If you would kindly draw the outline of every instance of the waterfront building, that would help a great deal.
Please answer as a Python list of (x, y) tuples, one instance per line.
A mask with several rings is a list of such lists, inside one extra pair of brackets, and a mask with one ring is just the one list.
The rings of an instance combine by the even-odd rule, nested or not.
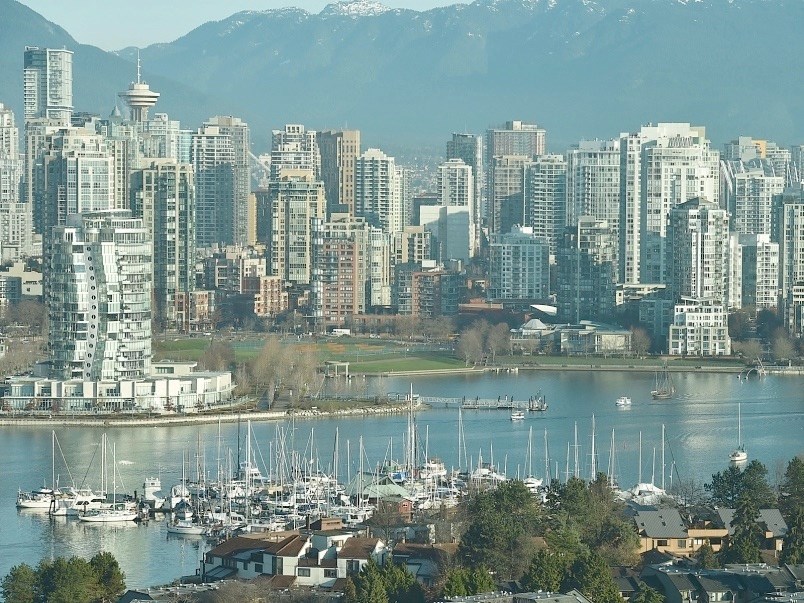
[(154, 320), (165, 328), (187, 332), (189, 328), (189, 315), (178, 313), (177, 296), (191, 291), (196, 287), (193, 268), (195, 259), (195, 191), (193, 166), (189, 164), (180, 164), (171, 159), (150, 160), (149, 166), (131, 173), (131, 193), (130, 206), (134, 216), (141, 219), (153, 246), (153, 281)]
[(732, 241), (736, 240), (736, 244), (731, 245), (734, 257), (731, 280), (736, 291), (731, 295), (732, 303), (731, 307), (753, 307), (757, 309), (776, 309), (779, 302), (778, 278), (779, 272), (779, 244), (770, 240), (770, 235), (754, 235), (731, 233)]
[(46, 302), (48, 313), (51, 376), (58, 379), (81, 379), (85, 381), (135, 379), (149, 376), (151, 357), (151, 306), (152, 264), (151, 245), (141, 220), (121, 211), (72, 214), (67, 218), (67, 224), (53, 227), (51, 251), (47, 258), (48, 284)]
[(549, 154), (536, 157), (525, 165), (523, 201), (524, 225), (532, 228), (534, 235), (546, 238), (550, 246), (550, 253), (554, 257), (566, 224), (567, 164), (562, 155)]
[(549, 244), (546, 239), (535, 235), (532, 228), (516, 226), (508, 233), (491, 235), (489, 250), (489, 285), (487, 293), (488, 300), (538, 301), (545, 301), (549, 296), (550, 277)]
[(317, 133), (317, 142), (320, 154), (321, 176), (324, 185), (327, 202), (327, 211), (328, 215), (345, 212), (355, 216), (355, 178), (356, 162), (361, 153), (361, 139), (359, 130), (331, 130)]
[(420, 264), (400, 264), (395, 267), (394, 288), (393, 296), (396, 304), (397, 313), (401, 315), (410, 315), (422, 318), (433, 318), (439, 316), (448, 316), (457, 314), (461, 285), (461, 276), (457, 272), (446, 270), (435, 261), (430, 260)]
[(313, 232), (313, 274), (311, 286), (311, 304), (315, 321), (320, 326), (346, 324), (353, 315), (365, 313), (367, 301), (368, 266), (368, 244), (370, 227), (363, 218), (355, 218), (345, 213), (332, 215), (329, 220), (318, 218), (314, 219)]
[[(483, 142), (482, 137), (471, 134), (452, 133), (452, 139), (446, 143), (446, 160), (459, 159), (472, 169), (473, 183), (472, 213), (474, 221), (475, 235), (474, 247), (479, 249), (480, 243), (481, 227), (486, 217), (485, 212), (486, 208), (483, 202), (485, 170), (483, 151)], [(415, 224), (417, 220), (411, 220)]]
[(396, 165), (394, 158), (387, 155), (379, 149), (370, 148), (356, 160), (355, 181), (355, 212), (357, 216), (363, 217), (372, 225), (383, 229), (388, 234), (400, 232), (407, 223), (406, 203), (410, 195), (409, 173)]
[(732, 218), (733, 229), (740, 234), (770, 234), (771, 230), (773, 197), (783, 192), (785, 177), (775, 172), (774, 165), (770, 160), (757, 158), (748, 161), (736, 160), (721, 160), (721, 206), (727, 210)]
[(727, 212), (714, 203), (701, 198), (695, 198), (680, 204), (670, 210), (666, 233), (667, 243), (666, 247), (668, 272), (667, 282), (671, 296), (718, 300), (727, 306), (731, 305), (729, 298), (729, 218)]
[(73, 52), (65, 49), (55, 49), (27, 46), (24, 51), (23, 74), (24, 98), (24, 117), (26, 121), (39, 118), (53, 119), (59, 126), (70, 127), (73, 107), (73, 92), (72, 88), (73, 76)]
[(567, 227), (559, 247), (556, 265), (557, 275), (556, 281), (558, 314), (561, 319), (578, 325), (582, 319), (591, 320), (610, 320), (613, 316), (615, 301), (615, 285), (616, 241), (615, 236), (607, 222), (590, 216), (583, 216), (578, 219), (576, 227)]
[(272, 135), (272, 145), (270, 159), (270, 180), (276, 180), (280, 178), (283, 170), (311, 170), (315, 180), (321, 179), (321, 156), (316, 132), (306, 129), (304, 125), (298, 124), (286, 124), (283, 130), (273, 130)]
[(655, 126), (645, 126), (635, 133), (620, 135), (621, 194), (619, 276), (624, 282), (659, 283), (667, 280), (666, 252), (665, 247), (667, 219), (671, 208), (695, 197), (702, 197), (719, 204), (719, 154), (711, 148), (703, 127), (692, 126), (688, 123), (660, 123)]
[(259, 277), (257, 290), (254, 294), (254, 314), (261, 318), (272, 318), (285, 311), (289, 308), (289, 298), (288, 293), (284, 286), (284, 280), (277, 276), (264, 275)]
[(217, 116), (207, 121), (192, 137), (191, 161), (195, 170), (196, 193), (196, 238), (198, 247), (209, 247), (216, 243), (245, 245), (247, 237), (247, 212), (250, 189), (249, 138), (248, 126), (238, 118), (226, 116)]
[(312, 248), (314, 220), (326, 218), (326, 202), (323, 182), (315, 180), (313, 171), (309, 169), (292, 169), (288, 168), (281, 171), (278, 179), (270, 181), (270, 196), (272, 207), (269, 274), (283, 278), (286, 283), (292, 285), (309, 285), (312, 274)]
[(668, 351), (670, 355), (691, 356), (727, 356), (731, 354), (731, 342), (728, 332), (728, 312), (721, 300), (707, 299), (682, 298), (674, 306), (673, 320), (669, 328), (668, 343)]
[(487, 198), (489, 233), (507, 233), (515, 225), (521, 225), (524, 221), (524, 191), (525, 169), (526, 164), (531, 161), (531, 157), (523, 155), (494, 156), (489, 164), (488, 194)]

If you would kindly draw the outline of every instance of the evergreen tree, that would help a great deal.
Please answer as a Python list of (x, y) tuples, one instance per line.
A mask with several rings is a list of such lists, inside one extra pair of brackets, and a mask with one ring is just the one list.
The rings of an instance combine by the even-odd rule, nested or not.
[(760, 550), (762, 534), (761, 529), (757, 523), (759, 512), (753, 498), (747, 495), (742, 495), (739, 500), (732, 522), (733, 533), (730, 539), (727, 549), (723, 552), (722, 557), (725, 563), (737, 563), (742, 564), (761, 562)]
[(491, 575), (487, 569), (483, 567), (478, 567), (467, 571), (467, 590), (469, 595), (479, 594), (494, 591), (496, 585)]
[(797, 511), (804, 507), (804, 460), (799, 457), (794, 457), (788, 464), (780, 487), (779, 508), (786, 520), (790, 521), (795, 516)]
[(380, 568), (373, 560), (370, 560), (353, 579), (355, 590), (355, 603), (389, 603), (385, 581)]
[(105, 602), (116, 601), (125, 589), (125, 576), (115, 558), (111, 553), (105, 552), (100, 552), (90, 559), (90, 565), (98, 580), (100, 588), (100, 595), (101, 601)]
[(442, 597), (455, 597), (470, 595), (467, 584), (467, 570), (459, 567), (455, 567), (447, 571), (445, 581), (442, 591)]
[(725, 470), (712, 475), (712, 482), (704, 486), (710, 493), (712, 503), (718, 506), (729, 508), (734, 508), (741, 497), (745, 495), (752, 498), (757, 508), (771, 508), (776, 506), (776, 497), (767, 480), (768, 469), (759, 460), (753, 460), (742, 470), (733, 464)]
[(37, 569), (41, 590), (45, 600), (49, 603), (60, 603), (93, 602), (101, 600), (101, 589), (98, 577), (89, 563), (84, 559), (77, 557), (66, 558), (60, 557), (51, 562), (42, 560)]
[(527, 571), (522, 579), (522, 585), (528, 591), (537, 591), (558, 592), (566, 576), (571, 559), (559, 553), (552, 553), (546, 550), (540, 550), (534, 556)]
[(424, 593), (422, 588), (413, 575), (403, 566), (388, 562), (383, 567), (381, 572), (386, 586), (386, 592), (390, 603), (424, 603)]
[(804, 506), (799, 505), (788, 526), (788, 532), (785, 537), (781, 554), (780, 559), (783, 563), (792, 564), (804, 564)]
[(38, 600), (37, 593), (39, 589), (37, 575), (33, 568), (24, 563), (13, 567), (8, 574), (4, 577), (0, 586), (0, 591), (6, 603), (34, 603)]
[(666, 599), (660, 592), (650, 587), (642, 581), (640, 581), (636, 592), (631, 597), (629, 600), (630, 603), (665, 603)]
[(694, 556), (697, 561), (700, 568), (703, 569), (715, 569), (720, 567), (717, 556), (710, 544), (706, 543), (698, 549)]
[(596, 603), (623, 603), (621, 597), (609, 568), (603, 557), (596, 553), (592, 552), (576, 560), (573, 564), (567, 578), (562, 586), (562, 590), (576, 589)]

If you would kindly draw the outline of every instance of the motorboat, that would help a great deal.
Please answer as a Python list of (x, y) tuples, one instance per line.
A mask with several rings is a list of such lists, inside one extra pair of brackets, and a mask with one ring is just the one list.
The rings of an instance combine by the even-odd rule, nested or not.
[(166, 530), (168, 534), (191, 535), (206, 535), (209, 531), (208, 526), (186, 519), (176, 519), (171, 521), (168, 517), (166, 521)]
[(89, 511), (85, 514), (77, 516), (80, 521), (91, 523), (117, 523), (137, 520), (137, 513), (124, 503), (115, 503), (108, 508), (94, 509)]
[(632, 402), (631, 403), (631, 398), (626, 396), (621, 396), (615, 401), (615, 405), (618, 407), (630, 407)]
[(522, 411), (515, 411), (511, 413), (510, 417), (511, 421), (520, 421), (525, 419), (525, 413)]

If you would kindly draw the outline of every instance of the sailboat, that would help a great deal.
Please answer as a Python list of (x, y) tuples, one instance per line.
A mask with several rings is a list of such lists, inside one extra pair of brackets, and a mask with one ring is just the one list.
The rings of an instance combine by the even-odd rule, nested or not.
[[(113, 443), (113, 493), (110, 507), (94, 509), (90, 509), (84, 514), (78, 516), (79, 520), (83, 522), (94, 523), (112, 523), (133, 521), (137, 519), (137, 513), (131, 509), (126, 503), (117, 501), (116, 482), (117, 467), (116, 458), (116, 443)], [(104, 464), (106, 455), (105, 446), (105, 433), (104, 435), (102, 457)]]
[(657, 371), (656, 376), (656, 383), (655, 388), (651, 392), (653, 399), (669, 399), (673, 397), (675, 393), (675, 389), (666, 363), (665, 362), (661, 376)]
[(731, 462), (736, 463), (742, 463), (748, 460), (748, 455), (742, 442), (741, 433), (741, 406), (738, 402), (738, 447), (730, 453), (729, 457)]

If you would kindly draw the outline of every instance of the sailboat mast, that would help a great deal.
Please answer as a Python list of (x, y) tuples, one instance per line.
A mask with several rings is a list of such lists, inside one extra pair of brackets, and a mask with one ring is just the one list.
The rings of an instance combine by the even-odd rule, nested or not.
[[(550, 468), (549, 448), (548, 443), (548, 435), (546, 427), (544, 430), (545, 463), (545, 482), (549, 485), (551, 481)], [(559, 473), (556, 471), (557, 475)]]
[(640, 429), (639, 434), (639, 456), (638, 479), (638, 483), (641, 484), (642, 482), (642, 433)]
[(590, 482), (596, 478), (597, 469), (596, 462), (595, 435), (595, 416), (593, 413), (592, 418), (592, 425), (591, 448), (591, 469)]
[(662, 424), (661, 434), (662, 440), (661, 451), (662, 475), (661, 486), (662, 490), (665, 490), (665, 437), (665, 426), (666, 425)]

